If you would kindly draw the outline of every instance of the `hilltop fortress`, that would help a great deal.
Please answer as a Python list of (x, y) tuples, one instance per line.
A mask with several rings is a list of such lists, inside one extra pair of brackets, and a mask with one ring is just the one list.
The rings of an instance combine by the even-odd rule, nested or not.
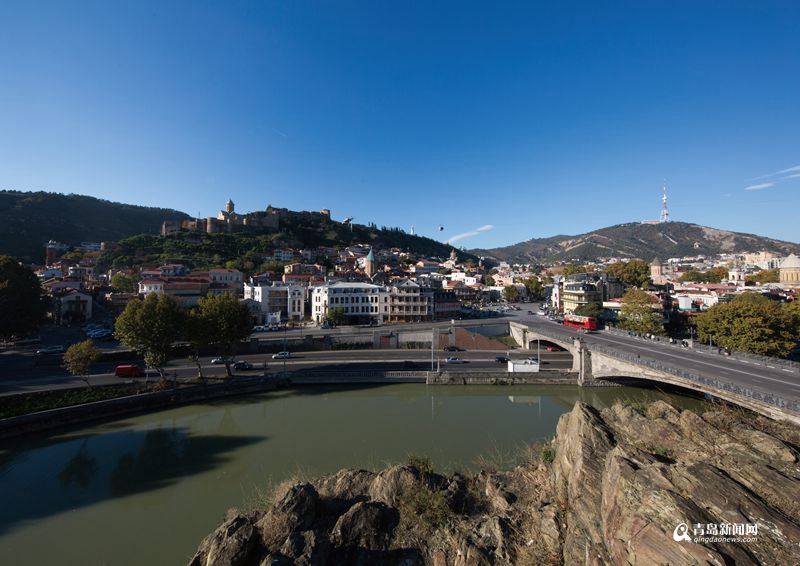
[(330, 209), (323, 209), (318, 212), (302, 211), (291, 211), (285, 208), (276, 208), (268, 205), (264, 211), (251, 212), (241, 215), (235, 212), (235, 203), (229, 199), (224, 210), (220, 210), (216, 217), (199, 218), (179, 221), (169, 220), (162, 222), (161, 235), (167, 235), (183, 231), (188, 232), (225, 233), (248, 231), (278, 230), (282, 221), (314, 218), (319, 219), (330, 219)]

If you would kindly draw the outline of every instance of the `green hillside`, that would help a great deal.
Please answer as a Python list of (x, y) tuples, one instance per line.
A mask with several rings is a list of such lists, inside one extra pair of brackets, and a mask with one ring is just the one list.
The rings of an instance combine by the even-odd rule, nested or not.
[(148, 207), (118, 203), (80, 195), (39, 192), (0, 191), (0, 255), (10, 255), (27, 262), (43, 262), (46, 243), (51, 239), (70, 245), (76, 245), (83, 241), (115, 241), (138, 234), (146, 233), (157, 234), (160, 230), (161, 222), (166, 219), (180, 220), (190, 218), (186, 213), (170, 209)]

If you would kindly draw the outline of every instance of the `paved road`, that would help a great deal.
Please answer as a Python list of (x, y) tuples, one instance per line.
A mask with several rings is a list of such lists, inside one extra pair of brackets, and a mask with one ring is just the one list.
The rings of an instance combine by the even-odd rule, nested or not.
[[(779, 396), (788, 401), (800, 401), (800, 371), (778, 366), (771, 367), (736, 359), (732, 357), (690, 349), (683, 348), (663, 342), (656, 342), (625, 336), (601, 332), (580, 335), (587, 345), (595, 344), (633, 355), (653, 359), (666, 366), (682, 370), (705, 377), (709, 377), (765, 393)], [(577, 331), (539, 316), (530, 316), (521, 312), (510, 315), (520, 322), (527, 324), (534, 330), (539, 326), (570, 340), (578, 336)]]
[[(269, 354), (235, 356), (237, 360), (249, 361), (256, 367), (253, 371), (234, 372), (243, 375), (254, 374), (262, 370), (265, 362), (269, 372), (291, 371), (310, 369), (326, 371), (369, 370), (418, 370), (423, 371), (431, 369), (431, 350), (393, 350), (365, 350), (306, 352), (295, 353), (287, 360), (273, 360)], [(51, 368), (39, 368), (39, 375), (26, 374), (24, 378), (6, 374), (0, 378), (0, 396), (42, 390), (61, 389), (86, 386), (81, 380), (68, 375), (56, 366)], [(454, 353), (434, 350), (434, 367), (456, 367), (461, 371), (478, 371), (505, 368), (495, 361), (496, 351), (465, 351)], [(541, 352), (543, 369), (571, 369), (571, 356), (566, 352)], [(177, 374), (179, 378), (192, 378), (197, 376), (197, 366), (184, 360), (172, 360), (165, 368), (169, 374)], [(112, 375), (115, 363), (100, 364), (90, 379), (93, 384), (119, 383), (120, 379)], [(201, 359), (204, 374), (208, 377), (222, 377), (225, 373), (224, 366), (210, 364), (210, 356)], [(447, 356), (457, 356), (466, 360), (464, 364), (445, 364)], [(523, 359), (530, 353), (518, 351), (511, 354), (512, 359)]]

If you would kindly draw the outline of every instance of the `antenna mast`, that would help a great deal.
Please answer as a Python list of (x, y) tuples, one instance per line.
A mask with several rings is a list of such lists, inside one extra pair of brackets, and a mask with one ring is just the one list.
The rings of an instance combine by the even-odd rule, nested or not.
[(660, 223), (669, 222), (669, 213), (667, 203), (667, 197), (666, 182), (663, 186), (662, 208), (660, 216)]

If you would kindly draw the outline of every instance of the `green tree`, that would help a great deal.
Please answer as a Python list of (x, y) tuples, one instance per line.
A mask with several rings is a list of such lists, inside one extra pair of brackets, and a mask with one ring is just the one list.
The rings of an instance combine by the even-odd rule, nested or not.
[(606, 272), (610, 275), (620, 279), (625, 285), (629, 286), (642, 287), (649, 281), (650, 275), (650, 267), (648, 263), (642, 260), (635, 259), (627, 262), (616, 262), (606, 267)]
[(773, 269), (771, 270), (763, 270), (753, 274), (746, 275), (745, 280), (747, 284), (753, 285), (757, 284), (778, 283), (779, 281), (779, 269)]
[(712, 283), (712, 284), (719, 283), (728, 277), (728, 272), (727, 268), (719, 266), (705, 272), (701, 272), (696, 270), (689, 270), (680, 277), (680, 282)]
[(698, 339), (702, 342), (711, 343), (719, 347), (769, 356), (785, 356), (791, 352), (800, 336), (799, 318), (796, 307), (785, 306), (756, 293), (744, 293), (728, 303), (720, 303), (712, 307), (697, 318)]
[(89, 377), (91, 367), (99, 358), (100, 354), (93, 344), (91, 340), (86, 340), (71, 345), (64, 354), (62, 362), (62, 366), (72, 375), (80, 378), (91, 388)]
[(495, 284), (495, 279), (490, 275), (485, 275), (484, 278), (484, 284), (488, 286), (494, 286)]
[(117, 272), (112, 277), (110, 281), (111, 287), (116, 291), (123, 293), (132, 293), (137, 292), (138, 288), (136, 279), (130, 275), (121, 272)]
[(524, 280), (523, 283), (526, 288), (528, 296), (531, 299), (537, 300), (542, 298), (544, 294), (544, 288), (540, 280), (536, 277), (529, 277)]
[(588, 266), (583, 264), (577, 263), (570, 263), (564, 268), (563, 273), (565, 277), (573, 274), (580, 273), (585, 273), (589, 271)]
[(226, 356), (226, 372), (231, 377), (230, 356), (234, 354), (237, 344), (249, 336), (251, 331), (250, 311), (246, 305), (240, 302), (236, 296), (230, 293), (219, 295), (209, 295), (199, 300), (199, 316), (203, 321), (201, 326), (205, 327), (202, 331), (209, 343), (216, 346), (220, 355)]
[(503, 288), (503, 296), (506, 301), (511, 303), (516, 301), (518, 297), (519, 293), (515, 285), (510, 285)]
[(163, 367), (168, 359), (172, 344), (179, 336), (184, 326), (185, 313), (175, 299), (168, 295), (159, 295), (154, 293), (146, 296), (144, 300), (138, 299), (131, 300), (116, 321), (114, 335), (123, 345), (141, 354), (147, 366), (155, 368), (164, 379)]
[(660, 304), (657, 299), (646, 292), (635, 287), (630, 287), (623, 296), (621, 310), (619, 318), (619, 326), (624, 329), (632, 331), (658, 335), (663, 334), (663, 313)]
[(0, 338), (10, 338), (14, 336), (21, 336), (37, 329), (44, 318), (46, 311), (46, 306), (42, 296), (42, 290), (38, 279), (31, 269), (22, 266), (15, 260), (8, 256), (0, 256)]
[(594, 302), (578, 306), (574, 311), (576, 315), (598, 318), (603, 312), (603, 308), (601, 303)]
[(339, 325), (344, 319), (345, 312), (343, 307), (336, 307), (328, 310), (327, 313), (326, 319), (330, 322), (335, 325)]

